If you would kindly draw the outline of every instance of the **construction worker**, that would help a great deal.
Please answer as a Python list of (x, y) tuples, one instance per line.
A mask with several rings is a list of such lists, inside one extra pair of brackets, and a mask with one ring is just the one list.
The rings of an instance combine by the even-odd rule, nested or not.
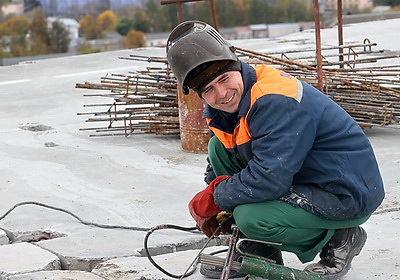
[[(271, 258), (282, 265), (281, 251), (294, 252), (302, 263), (312, 262), (319, 253), (320, 261), (305, 266), (305, 270), (319, 274), (324, 279), (338, 279), (348, 272), (353, 258), (360, 253), (367, 239), (366, 231), (360, 227), (380, 204), (384, 198), (383, 182), (371, 144), (362, 130), (347, 113), (327, 96), (312, 86), (282, 71), (266, 65), (251, 66), (239, 60), (233, 47), (211, 26), (201, 21), (188, 21), (180, 24), (171, 32), (167, 44), (167, 59), (179, 85), (186, 95), (190, 89), (206, 102), (204, 115), (212, 135), (208, 147), (208, 164), (205, 181), (208, 185), (189, 202), (189, 210), (200, 229), (209, 237), (216, 236), (228, 229), (218, 229), (219, 223), (216, 218), (221, 211), (232, 213), (234, 222), (246, 238), (283, 244), (265, 248), (257, 245), (251, 249), (262, 255), (275, 255)], [(201, 273), (210, 278), (219, 278), (220, 270), (202, 268)]]

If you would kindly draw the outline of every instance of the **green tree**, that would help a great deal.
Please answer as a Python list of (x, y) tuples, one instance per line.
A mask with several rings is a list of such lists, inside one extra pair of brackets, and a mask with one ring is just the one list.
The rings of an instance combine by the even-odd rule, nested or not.
[(166, 6), (164, 5), (160, 5), (159, 1), (152, 0), (148, 0), (145, 7), (145, 11), (147, 15), (152, 15), (148, 17), (150, 25), (150, 32), (157, 32), (170, 30), (172, 27), (170, 23), (168, 22), (166, 14)]
[(172, 28), (178, 24), (177, 12), (176, 9), (175, 5), (164, 5), (163, 9), (165, 14), (166, 20), (168, 22), (168, 26), (165, 27), (165, 29), (159, 31), (171, 31)]
[(121, 35), (126, 36), (129, 31), (134, 28), (134, 24), (135, 24), (133, 20), (129, 18), (124, 16), (125, 17), (119, 17), (118, 21), (116, 25), (116, 31)]
[(63, 53), (68, 52), (69, 45), (70, 41), (69, 34), (67, 30), (62, 23), (58, 21), (53, 21), (52, 26), (50, 33), (50, 48), (52, 53)]
[(44, 17), (43, 14), (36, 14), (33, 18), (30, 25), (30, 54), (32, 55), (36, 55), (45, 54), (49, 53), (50, 39), (47, 27), (47, 21)]
[(400, 0), (374, 0), (373, 2), (375, 6), (380, 5), (387, 5), (392, 7), (397, 6), (399, 6), (400, 4)]
[(134, 17), (133, 15), (134, 21), (134, 29), (144, 32), (150, 32), (151, 28), (151, 23), (149, 15), (143, 10), (139, 8), (136, 8), (134, 11)]
[(220, 27), (221, 26), (227, 27), (231, 27), (236, 26), (239, 21), (238, 22), (237, 15), (238, 15), (242, 14), (238, 11), (239, 5), (238, 7), (237, 3), (232, 3), (232, 0), (218, 0), (220, 1), (215, 1), (216, 9), (219, 16), (218, 19)]
[(212, 16), (210, 12), (210, 6), (208, 1), (203, 2), (203, 1), (199, 2), (196, 2), (191, 5), (184, 5), (184, 14), (187, 14), (187, 18), (190, 19), (194, 19), (199, 20), (210, 23), (212, 22)]
[(313, 20), (313, 13), (311, 9), (312, 8), (308, 9), (307, 8), (303, 3), (291, 0), (282, 0), (278, 2), (277, 14), (279, 15), (277, 21), (282, 22), (296, 22), (300, 21)]
[(274, 9), (269, 6), (268, 1), (262, 0), (249, 0), (247, 15), (249, 24), (256, 24), (269, 23), (274, 21), (274, 18), (272, 10)]
[[(284, 0), (280, 1), (268, 0), (219, 0), (215, 2), (219, 24), (220, 27), (228, 27), (248, 25), (252, 24), (288, 22), (295, 22), (307, 20), (312, 21), (313, 19), (313, 12), (312, 8), (307, 8), (301, 1), (295, 0)], [(209, 23), (213, 22), (212, 16), (210, 12), (210, 5), (209, 1), (200, 1), (189, 4), (182, 5), (184, 18), (187, 19), (196, 19), (205, 21)], [(166, 17), (169, 22), (176, 20), (176, 9), (175, 5), (165, 5), (174, 9), (172, 14), (166, 13)], [(151, 17), (153, 15), (147, 14)]]

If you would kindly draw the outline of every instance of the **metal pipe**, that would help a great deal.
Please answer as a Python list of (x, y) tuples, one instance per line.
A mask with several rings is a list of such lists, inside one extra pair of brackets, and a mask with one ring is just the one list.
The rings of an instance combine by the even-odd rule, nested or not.
[(322, 64), (321, 45), (320, 26), (319, 7), (318, 0), (314, 0), (314, 14), (315, 26), (316, 46), (316, 51), (317, 69), (318, 85), (318, 89), (323, 92), (322, 68)]
[(301, 280), (322, 280), (323, 278), (317, 274), (311, 272), (299, 270), (292, 268), (280, 265), (275, 264), (261, 258), (256, 258), (245, 256), (241, 256), (243, 258), (240, 271), (246, 274), (267, 279), (294, 280), (292, 279)]
[[(342, 0), (337, 0), (337, 10), (338, 28), (338, 36), (339, 54), (339, 60), (341, 63), (344, 59), (343, 54), (343, 29), (342, 10)], [(344, 68), (344, 64), (340, 64), (340, 68)]]
[(208, 0), (210, 1), (210, 5), (213, 19), (214, 24), (214, 28), (218, 31), (219, 31), (219, 26), (217, 14), (216, 8), (214, 0)]

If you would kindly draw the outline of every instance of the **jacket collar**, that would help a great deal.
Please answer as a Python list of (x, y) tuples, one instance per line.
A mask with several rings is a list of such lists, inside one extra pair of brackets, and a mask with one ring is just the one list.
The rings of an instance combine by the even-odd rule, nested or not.
[(249, 65), (249, 64), (242, 62), (242, 77), (244, 85), (244, 90), (239, 106), (238, 118), (239, 117), (245, 116), (250, 108), (250, 95), (251, 89), (256, 82), (256, 74), (254, 68)]

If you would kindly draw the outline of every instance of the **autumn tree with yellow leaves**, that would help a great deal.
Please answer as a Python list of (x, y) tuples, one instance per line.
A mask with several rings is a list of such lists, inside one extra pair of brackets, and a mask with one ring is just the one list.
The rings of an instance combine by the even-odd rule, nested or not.
[(146, 42), (145, 39), (145, 34), (142, 32), (131, 29), (127, 34), (125, 42), (126, 48), (135, 48), (144, 47)]
[(115, 30), (115, 28), (118, 18), (116, 14), (110, 10), (106, 10), (98, 16), (96, 20), (96, 24), (102, 32), (103, 31), (111, 31)]
[(80, 26), (79, 31), (80, 35), (85, 38), (89, 40), (98, 39), (104, 37), (104, 31), (111, 31), (115, 30), (118, 19), (118, 17), (113, 11), (108, 10), (101, 13), (96, 19), (91, 15), (86, 15), (81, 19), (79, 21)]
[(79, 32), (80, 36), (84, 37), (88, 40), (96, 39), (101, 38), (103, 37), (101, 30), (97, 25), (96, 23), (96, 19), (91, 15), (86, 15), (81, 19), (79, 21), (80, 26), (79, 28)]

